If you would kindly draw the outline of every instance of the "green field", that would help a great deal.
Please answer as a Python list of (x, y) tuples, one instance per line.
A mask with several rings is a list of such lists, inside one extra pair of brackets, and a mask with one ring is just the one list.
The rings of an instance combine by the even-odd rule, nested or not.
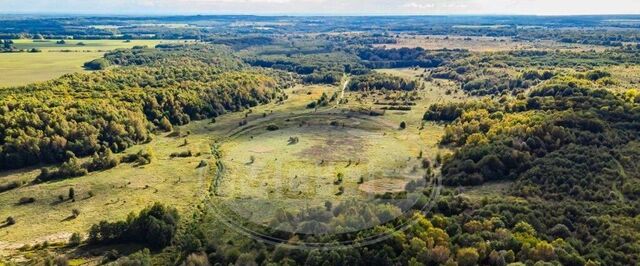
[[(30, 83), (44, 81), (55, 78), (68, 73), (84, 71), (83, 64), (88, 61), (102, 57), (103, 54), (108, 51), (121, 48), (130, 48), (134, 46), (147, 46), (152, 47), (160, 43), (168, 41), (152, 40), (135, 40), (128, 42), (120, 40), (66, 40), (64, 45), (56, 44), (56, 40), (36, 41), (23, 39), (14, 41), (15, 48), (28, 50), (34, 48), (43, 51), (39, 53), (29, 53), (25, 52), (17, 53), (0, 53), (0, 87), (16, 86), (25, 85)], [(84, 45), (78, 45), (78, 43), (84, 43)]]

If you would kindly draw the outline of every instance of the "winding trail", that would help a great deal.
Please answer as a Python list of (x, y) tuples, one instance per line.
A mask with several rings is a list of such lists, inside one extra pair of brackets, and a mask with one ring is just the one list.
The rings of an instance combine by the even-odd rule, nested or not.
[(342, 87), (340, 96), (338, 100), (337, 101), (336, 108), (339, 108), (340, 104), (341, 103), (343, 98), (344, 98), (344, 94), (346, 89), (349, 84), (350, 80), (350, 76), (349, 78), (348, 75), (344, 74), (343, 79), (345, 79), (344, 83)]

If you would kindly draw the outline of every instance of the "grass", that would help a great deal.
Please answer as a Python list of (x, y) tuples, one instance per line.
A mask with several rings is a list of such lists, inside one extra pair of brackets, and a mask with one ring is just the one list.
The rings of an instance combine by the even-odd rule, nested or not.
[[(56, 44), (56, 40), (35, 41), (23, 39), (14, 41), (14, 46), (18, 49), (27, 49), (37, 48), (43, 52), (37, 53), (0, 53), (0, 87), (18, 86), (36, 82), (44, 81), (58, 77), (65, 74), (84, 71), (83, 64), (88, 61), (101, 57), (105, 52), (120, 48), (130, 48), (134, 46), (144, 45), (152, 47), (162, 42), (168, 42), (157, 40), (133, 40), (130, 42), (125, 42), (121, 40), (65, 40), (66, 44), (62, 45)], [(81, 46), (77, 44), (81, 42), (86, 45)]]

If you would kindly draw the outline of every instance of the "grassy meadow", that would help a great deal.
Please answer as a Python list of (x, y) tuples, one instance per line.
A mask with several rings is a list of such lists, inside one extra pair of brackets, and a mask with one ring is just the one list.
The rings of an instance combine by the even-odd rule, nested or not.
[[(376, 117), (359, 114), (357, 110), (375, 108), (375, 97), (361, 98), (357, 92), (345, 92), (346, 103), (337, 108), (335, 104), (317, 109), (307, 109), (305, 105), (321, 97), (321, 93), (331, 94), (341, 92), (339, 86), (297, 86), (287, 91), (289, 98), (283, 103), (271, 103), (243, 112), (226, 114), (217, 118), (215, 124), (208, 120), (197, 121), (176, 129), (181, 137), (159, 134), (149, 143), (129, 148), (127, 154), (149, 149), (155, 157), (151, 164), (139, 167), (129, 164), (121, 164), (115, 168), (81, 177), (40, 184), (31, 184), (0, 194), (0, 204), (9, 207), (0, 209), (0, 217), (13, 216), (17, 222), (14, 226), (0, 229), (0, 251), (9, 252), (27, 244), (65, 242), (73, 232), (86, 232), (91, 225), (105, 219), (112, 221), (122, 219), (152, 202), (162, 202), (176, 207), (188, 216), (207, 195), (212, 179), (215, 161), (211, 154), (211, 146), (216, 140), (220, 143), (226, 168), (225, 178), (218, 189), (222, 192), (213, 199), (236, 207), (239, 212), (248, 212), (251, 219), (267, 220), (271, 219), (276, 206), (285, 207), (289, 204), (299, 204), (298, 200), (304, 200), (310, 204), (323, 204), (327, 200), (338, 201), (353, 198), (365, 199), (377, 194), (400, 191), (408, 181), (417, 179), (423, 174), (418, 157), (422, 150), (425, 157), (434, 158), (437, 153), (448, 151), (438, 147), (437, 142), (443, 132), (443, 126), (435, 124), (422, 125), (421, 120), (425, 108), (432, 102), (457, 100), (461, 95), (444, 81), (426, 82), (426, 89), (419, 91), (421, 97), (411, 111), (387, 111), (384, 116)], [(40, 173), (38, 168), (0, 173), (2, 183), (18, 180), (30, 182)], [(420, 71), (409, 69), (380, 71), (406, 77), (415, 77)], [(170, 158), (171, 153), (189, 151), (198, 156), (183, 158)], [(76, 202), (66, 201), (68, 190), (73, 187), (76, 192)], [(34, 197), (36, 201), (30, 204), (17, 204), (22, 197)], [(299, 137), (298, 144), (288, 144), (289, 137)], [(81, 214), (75, 219), (71, 217), (73, 208), (79, 210)], [(265, 128), (269, 125), (277, 125), (279, 129), (271, 132)], [(404, 120), (408, 125), (405, 130), (400, 130), (399, 125)], [(209, 166), (197, 168), (201, 161), (206, 161)], [(238, 123), (245, 120), (249, 123), (239, 128)], [(336, 183), (339, 174), (343, 176), (342, 182)], [(58, 198), (60, 194), (66, 199), (61, 202)], [(339, 195), (340, 186), (345, 190)]]

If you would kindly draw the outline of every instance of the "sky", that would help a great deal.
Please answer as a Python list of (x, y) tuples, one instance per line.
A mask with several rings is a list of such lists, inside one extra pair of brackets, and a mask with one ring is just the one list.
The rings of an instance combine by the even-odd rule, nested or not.
[(640, 14), (640, 0), (474, 0), (0, 0), (0, 13), (9, 14), (40, 13), (89, 14), (235, 14), (277, 15), (440, 15), (444, 14), (455, 15), (485, 14), (570, 15), (601, 14)]

